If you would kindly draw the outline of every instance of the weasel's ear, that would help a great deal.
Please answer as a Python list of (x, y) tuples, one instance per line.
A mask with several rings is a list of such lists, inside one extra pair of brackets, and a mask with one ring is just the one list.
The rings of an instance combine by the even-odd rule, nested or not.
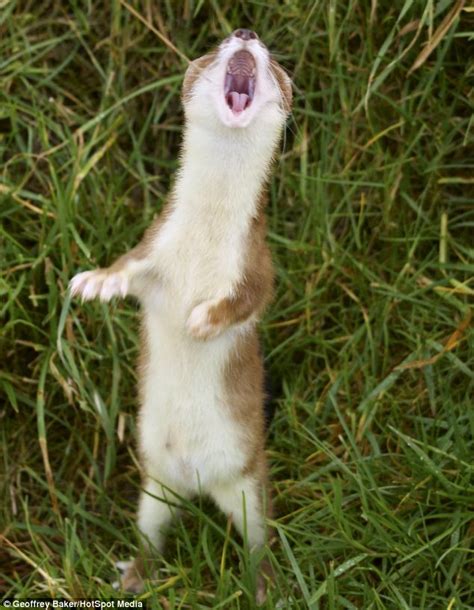
[(189, 100), (192, 96), (194, 86), (197, 80), (206, 67), (210, 65), (214, 60), (217, 52), (211, 52), (191, 62), (186, 70), (183, 82), (181, 97), (183, 103)]
[(283, 107), (286, 113), (290, 113), (292, 106), (292, 101), (293, 97), (292, 90), (292, 82), (290, 78), (286, 72), (273, 58), (270, 62), (270, 67), (272, 74), (276, 80), (278, 84), (281, 94)]

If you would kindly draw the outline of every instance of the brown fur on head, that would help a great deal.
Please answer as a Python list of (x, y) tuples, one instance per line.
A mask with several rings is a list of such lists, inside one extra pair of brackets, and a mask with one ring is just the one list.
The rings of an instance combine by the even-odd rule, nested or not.
[(280, 126), (291, 109), (292, 101), (292, 89), (291, 80), (285, 71), (270, 54), (267, 48), (256, 36), (249, 38), (242, 38), (235, 33), (227, 37), (215, 50), (191, 62), (185, 74), (182, 90), (182, 99), (186, 113), (212, 124), (217, 117), (219, 123), (231, 128), (245, 128), (264, 117), (266, 121), (273, 115)]
[(273, 59), (271, 59), (270, 64), (270, 68), (273, 75), (277, 82), (281, 92), (283, 106), (286, 112), (290, 114), (293, 100), (292, 86), (291, 79), (283, 68)]
[(217, 51), (213, 51), (191, 62), (186, 70), (183, 82), (181, 94), (181, 98), (184, 103), (191, 98), (193, 88), (196, 81), (204, 71), (215, 59), (217, 55)]

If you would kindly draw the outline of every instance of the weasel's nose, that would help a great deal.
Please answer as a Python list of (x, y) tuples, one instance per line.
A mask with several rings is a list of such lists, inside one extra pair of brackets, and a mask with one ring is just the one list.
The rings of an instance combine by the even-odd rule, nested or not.
[(258, 37), (256, 33), (255, 32), (248, 29), (238, 29), (233, 32), (233, 36), (240, 38), (245, 41), (248, 41), (252, 39), (257, 39)]

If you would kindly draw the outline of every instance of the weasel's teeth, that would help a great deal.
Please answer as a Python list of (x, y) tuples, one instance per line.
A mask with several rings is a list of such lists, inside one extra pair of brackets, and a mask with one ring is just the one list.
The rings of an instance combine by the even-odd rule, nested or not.
[(255, 60), (253, 56), (250, 52), (243, 50), (237, 52), (233, 55), (229, 61), (227, 69), (228, 73), (233, 74), (249, 77), (255, 69)]

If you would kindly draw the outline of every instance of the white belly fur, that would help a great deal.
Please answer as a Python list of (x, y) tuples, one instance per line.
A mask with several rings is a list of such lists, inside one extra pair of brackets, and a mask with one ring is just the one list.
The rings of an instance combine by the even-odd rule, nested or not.
[(178, 337), (157, 315), (146, 312), (145, 321), (149, 342), (149, 361), (144, 373), (144, 397), (140, 421), (140, 440), (146, 468), (149, 475), (179, 492), (205, 490), (213, 485), (238, 475), (245, 463), (242, 434), (230, 416), (222, 384), (222, 371), (238, 331), (234, 331), (209, 342), (200, 342), (187, 337), (184, 333)]

